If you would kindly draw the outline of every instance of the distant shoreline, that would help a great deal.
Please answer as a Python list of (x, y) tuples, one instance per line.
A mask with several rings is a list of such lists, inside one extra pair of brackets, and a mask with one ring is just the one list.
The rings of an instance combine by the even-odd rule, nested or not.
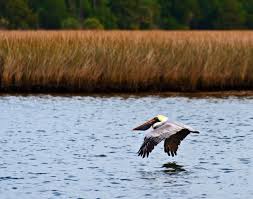
[(151, 97), (151, 96), (164, 98), (169, 97), (177, 97), (198, 98), (216, 98), (243, 97), (253, 97), (253, 91), (207, 91), (205, 92), (140, 92), (136, 93), (124, 92), (126, 93), (118, 92), (107, 92), (109, 93), (102, 92), (98, 93), (76, 92), (72, 93), (62, 92), (0, 92), (0, 97), (9, 96), (40, 96), (67, 97), (85, 97), (83, 96), (92, 97), (117, 97), (128, 98)]
[(244, 91), (253, 90), (253, 31), (0, 31), (0, 92), (5, 93), (110, 93), (134, 93), (152, 92), (156, 93), (173, 92), (185, 93), (189, 92), (222, 91)]

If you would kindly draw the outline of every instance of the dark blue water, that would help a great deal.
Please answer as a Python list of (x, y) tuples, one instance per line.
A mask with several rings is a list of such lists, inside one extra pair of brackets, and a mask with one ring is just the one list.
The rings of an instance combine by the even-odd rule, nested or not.
[[(175, 97), (90, 97), (16, 96), (0, 96), (0, 199), (72, 198), (154, 198), (158, 199), (205, 198), (253, 198), (253, 97), (199, 98)], [(190, 135), (181, 144), (176, 158), (169, 157), (163, 151), (163, 143), (156, 147), (148, 159), (143, 159), (137, 156), (137, 152), (143, 140), (144, 132), (137, 133), (131, 131), (132, 128), (157, 114), (167, 115), (171, 120), (176, 120), (192, 126), (202, 133), (198, 135)]]

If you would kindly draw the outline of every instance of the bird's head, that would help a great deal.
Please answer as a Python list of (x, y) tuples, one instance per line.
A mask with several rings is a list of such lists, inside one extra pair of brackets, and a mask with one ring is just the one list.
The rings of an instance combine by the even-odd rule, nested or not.
[(159, 121), (160, 122), (166, 122), (168, 119), (169, 118), (163, 115), (157, 115), (156, 117)]
[(137, 130), (144, 131), (148, 129), (152, 126), (157, 123), (162, 123), (167, 121), (169, 119), (165, 116), (161, 115), (157, 115), (157, 116), (149, 120), (143, 124), (133, 129), (133, 130)]

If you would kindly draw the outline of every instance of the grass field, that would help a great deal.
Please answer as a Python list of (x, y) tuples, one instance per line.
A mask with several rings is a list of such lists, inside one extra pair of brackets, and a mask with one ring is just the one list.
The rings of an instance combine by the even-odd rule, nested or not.
[(253, 90), (253, 31), (217, 31), (213, 32), (195, 31), (177, 31), (149, 31), (145, 32), (135, 31), (21, 31), (0, 31), (0, 77), (1, 91), (6, 92), (10, 91), (31, 92), (35, 91), (42, 92), (105, 92), (110, 91), (115, 92), (161, 91), (190, 91)]

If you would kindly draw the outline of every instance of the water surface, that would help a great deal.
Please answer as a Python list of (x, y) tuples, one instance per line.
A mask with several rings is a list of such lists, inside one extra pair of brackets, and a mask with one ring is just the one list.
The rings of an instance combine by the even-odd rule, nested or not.
[[(0, 96), (0, 199), (25, 198), (58, 198), (157, 198), (166, 199), (197, 198), (253, 198), (253, 97), (204, 98), (188, 97), (169, 97), (147, 96), (143, 97), (125, 96), (121, 97), (77, 96), (42, 96)], [(169, 157), (163, 151), (163, 143), (156, 147), (148, 159), (143, 159), (137, 156), (137, 152), (143, 140), (144, 134), (130, 131), (133, 127), (158, 114), (167, 115), (171, 120), (176, 120), (192, 126), (199, 130), (201, 134), (188, 136), (180, 146), (177, 157)]]

